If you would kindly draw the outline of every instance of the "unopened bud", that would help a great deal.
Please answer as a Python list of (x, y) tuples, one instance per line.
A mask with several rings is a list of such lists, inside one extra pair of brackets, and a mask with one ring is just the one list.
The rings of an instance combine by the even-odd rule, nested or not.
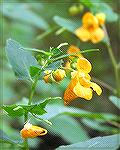
[(74, 5), (70, 7), (69, 10), (70, 15), (72, 15), (73, 16), (78, 14), (79, 12), (79, 10), (77, 6), (75, 5)]
[(69, 11), (70, 15), (75, 16), (73, 15), (77, 15), (82, 12), (83, 12), (84, 8), (85, 7), (81, 4), (77, 5), (74, 5), (69, 8)]
[(53, 83), (54, 80), (52, 74), (52, 70), (45, 70), (44, 73), (46, 74), (43, 78), (43, 79), (45, 82), (46, 83)]
[(57, 70), (53, 72), (53, 77), (56, 82), (60, 82), (59, 81), (63, 80), (63, 79), (66, 75), (65, 71), (61, 69), (57, 69)]

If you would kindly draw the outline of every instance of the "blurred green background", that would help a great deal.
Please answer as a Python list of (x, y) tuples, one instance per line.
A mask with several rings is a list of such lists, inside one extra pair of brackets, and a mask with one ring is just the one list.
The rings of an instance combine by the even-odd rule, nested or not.
[[(81, 42), (75, 35), (67, 30), (58, 35), (56, 35), (56, 31), (57, 31), (61, 28), (59, 20), (55, 21), (55, 16), (60, 16), (60, 17), (69, 19), (73, 22), (77, 22), (81, 21), (81, 16), (90, 9), (85, 5), (91, 3), (95, 3), (96, 1), (89, 1), (88, 3), (80, 0), (68, 0), (64, 1), (60, 0), (44, 1), (38, 0), (7, 1), (7, 0), (0, 4), (0, 30), (1, 28), (0, 35), (1, 42), (0, 45), (0, 56), (1, 92), (1, 103), (7, 104), (11, 104), (22, 101), (21, 100), (26, 97), (29, 97), (30, 91), (30, 85), (27, 81), (17, 80), (7, 59), (5, 51), (5, 46), (7, 38), (11, 38), (21, 43), (23, 46), (28, 47), (42, 49), (47, 51), (51, 47), (55, 47), (62, 43), (66, 42), (70, 45), (76, 45), (82, 50), (95, 48), (99, 48), (100, 52), (87, 53), (84, 55), (92, 64), (93, 68), (91, 74), (91, 76), (103, 81), (104, 82), (109, 84), (113, 87), (115, 87), (115, 79), (111, 62), (108, 53), (107, 48), (103, 42), (97, 44), (93, 44), (89, 42), (85, 43)], [(52, 120), (54, 125), (51, 128), (49, 133), (45, 136), (41, 138), (37, 138), (29, 141), (31, 149), (54, 149), (60, 145), (69, 144), (77, 142), (86, 140), (90, 138), (103, 135), (107, 135), (117, 133), (117, 129), (113, 131), (110, 127), (116, 128), (116, 127), (105, 122), (106, 128), (103, 129), (100, 127), (98, 122), (84, 120), (78, 117), (61, 116)], [(103, 87), (102, 86), (103, 92), (99, 98), (95, 93), (91, 101), (87, 101), (80, 99), (74, 101), (69, 105), (75, 108), (83, 109), (92, 112), (96, 112), (100, 113), (102, 112), (114, 114), (118, 114), (118, 109), (109, 101), (108, 97), (114, 93)], [(110, 38), (110, 41), (114, 51), (115, 56), (118, 61), (120, 60), (120, 48), (119, 50), (120, 36), (119, 32), (120, 30), (120, 23), (118, 22), (119, 18), (115, 19), (116, 15), (119, 17), (120, 10), (118, 8), (120, 3), (116, 0), (104, 0), (102, 1), (98, 1), (99, 4), (102, 8), (101, 4), (104, 3), (108, 5), (112, 11), (117, 12), (110, 18), (114, 17), (112, 21), (107, 20), (106, 24)], [(59, 84), (45, 84), (44, 81), (39, 81), (35, 94), (34, 98), (34, 102), (47, 97), (62, 96), (71, 78), (67, 77), (66, 79)], [(1, 128), (11, 137), (19, 137), (19, 132), (23, 126), (23, 118), (14, 118), (12, 119), (6, 115), (3, 115)], [(79, 12), (74, 15), (70, 13), (70, 8), (75, 5), (81, 5), (85, 8)], [(8, 143), (3, 145), (7, 150), (11, 147)], [(32, 123), (34, 122), (38, 125), (42, 123), (31, 119)], [(12, 146), (12, 150), (17, 148), (14, 146)], [(69, 127), (66, 127), (66, 123), (70, 125)], [(93, 123), (95, 125), (96, 122), (96, 126), (93, 127)], [(110, 14), (111, 11), (107, 13)]]

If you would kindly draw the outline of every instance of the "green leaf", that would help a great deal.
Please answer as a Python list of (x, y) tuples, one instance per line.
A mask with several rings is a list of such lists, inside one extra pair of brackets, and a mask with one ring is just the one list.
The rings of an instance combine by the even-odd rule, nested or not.
[(19, 144), (22, 144), (22, 140), (14, 140), (9, 137), (8, 136), (6, 133), (1, 130), (0, 131), (0, 142), (4, 143), (2, 142), (12, 144), (17, 144), (17, 145), (22, 147), (23, 146)]
[(40, 68), (34, 66), (30, 66), (30, 73), (31, 77), (34, 77), (40, 70)]
[(3, 14), (4, 15), (12, 19), (17, 20), (28, 23), (29, 24), (36, 26), (38, 28), (43, 29), (45, 30), (49, 28), (49, 26), (47, 22), (41, 17), (40, 18), (40, 14), (39, 16), (35, 13), (30, 10), (28, 6), (27, 8), (27, 5), (21, 3), (21, 4), (10, 3), (9, 5), (9, 3), (4, 5), (3, 6), (4, 9), (2, 10), (1, 8), (0, 12), (1, 10)]
[(87, 126), (95, 130), (104, 132), (109, 133), (118, 133), (118, 129), (116, 128), (105, 125), (102, 123), (106, 123), (105, 122), (97, 120), (86, 119), (82, 119), (82, 122)]
[(29, 72), (30, 66), (35, 66), (37, 67), (38, 65), (37, 60), (28, 52), (23, 50), (23, 47), (17, 42), (11, 39), (9, 39), (8, 41), (7, 39), (6, 51), (8, 58), (16, 75), (19, 79), (29, 79), (30, 81), (31, 77)]
[(110, 96), (109, 99), (119, 110), (120, 108), (120, 98), (119, 98), (115, 96)]
[(50, 101), (51, 100), (55, 98), (48, 98), (46, 99), (42, 102), (37, 104), (29, 105), (14, 104), (12, 105), (3, 105), (1, 108), (5, 110), (8, 114), (8, 115), (13, 117), (18, 116), (23, 116), (26, 111), (27, 111), (33, 114), (42, 115), (45, 113), (46, 113), (45, 106), (46, 108), (46, 106)]
[(8, 115), (13, 117), (17, 116), (21, 116), (24, 115), (24, 110), (21, 106), (14, 104), (12, 105), (3, 105), (2, 108), (3, 109), (6, 111)]
[(56, 16), (53, 18), (56, 23), (60, 26), (63, 27), (69, 31), (73, 33), (74, 33), (75, 30), (81, 26), (81, 21), (79, 20), (80, 21), (76, 20), (72, 20), (65, 18), (67, 19), (57, 16)]
[(58, 48), (53, 48), (50, 50), (53, 56), (54, 57), (58, 56), (64, 53)]
[(50, 104), (48, 106), (47, 104), (46, 110), (48, 112), (40, 117), (44, 119), (48, 119), (48, 120), (55, 117), (59, 115), (67, 115), (71, 116), (80, 117), (84, 118), (84, 117), (92, 119), (100, 119), (108, 121), (112, 120), (116, 120), (116, 121), (120, 120), (120, 117), (112, 114), (104, 113), (99, 113), (91, 112), (76, 108), (63, 106), (64, 105)]
[[(52, 127), (51, 125), (52, 131), (61, 136), (67, 141), (71, 143), (73, 143), (86, 140), (89, 139), (87, 134), (85, 130), (82, 127), (76, 120), (69, 116), (61, 116), (54, 118), (50, 120), (52, 123)], [(50, 126), (48, 129), (49, 131)]]
[(61, 146), (55, 150), (72, 150), (83, 149), (87, 150), (91, 149), (95, 149), (104, 150), (102, 149), (108, 150), (113, 149), (111, 150), (116, 150), (118, 147), (119, 149), (120, 143), (119, 144), (120, 134), (115, 134), (117, 135), (113, 135), (101, 137), (97, 137), (84, 142), (81, 142), (66, 146)]
[[(31, 106), (30, 107), (29, 112), (34, 114), (41, 115), (45, 114), (46, 112), (45, 108), (46, 106), (52, 98), (51, 99), (49, 98), (45, 100), (44, 101), (44, 102)], [(26, 106), (26, 108), (27, 108), (27, 107)]]

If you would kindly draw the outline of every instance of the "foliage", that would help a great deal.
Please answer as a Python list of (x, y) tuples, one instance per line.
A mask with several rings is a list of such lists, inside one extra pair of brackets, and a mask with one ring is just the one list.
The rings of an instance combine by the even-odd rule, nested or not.
[(96, 148), (102, 149), (105, 148), (107, 150), (111, 149), (111, 148), (115, 150), (120, 147), (119, 146), (118, 140), (120, 135), (118, 134), (115, 135), (107, 136), (103, 137), (99, 137), (91, 139), (87, 141), (74, 144), (67, 146), (62, 146), (59, 148), (56, 149), (60, 150), (64, 150), (64, 149), (66, 150), (82, 148), (88, 148), (86, 149), (93, 148), (91, 149)]
[[(119, 17), (119, 12), (116, 5), (120, 2), (114, 1), (100, 0), (96, 2), (93, 0), (85, 0), (73, 1), (69, 0), (63, 3), (59, 1), (44, 2), (23, 0), (23, 2), (16, 0), (12, 3), (7, 1), (2, 2), (0, 9), (1, 17), (0, 15), (1, 24), (0, 22), (1, 32), (0, 37), (2, 41), (0, 45), (0, 53), (1, 87), (4, 90), (0, 92), (1, 96), (1, 112), (2, 124), (0, 128), (0, 142), (4, 150), (5, 149), (22, 149), (37, 148), (38, 144), (43, 143), (38, 139), (22, 139), (19, 133), (22, 128), (25, 129), (25, 124), (31, 122), (34, 124), (41, 125), (48, 130), (48, 135), (44, 138), (39, 137), (44, 141), (49, 138), (49, 133), (53, 137), (56, 135), (65, 141), (62, 143), (54, 143), (53, 149), (80, 149), (84, 148), (115, 149), (119, 148), (119, 135), (120, 119), (119, 115), (120, 103), (120, 68), (118, 44), (119, 37), (118, 32), (118, 26), (117, 22)], [(63, 94), (70, 81), (71, 72), (76, 71), (74, 64), (75, 65), (81, 54), (88, 58), (91, 62), (93, 67), (92, 78), (91, 80), (99, 84), (102, 88), (103, 92), (102, 96), (98, 97), (94, 95), (91, 101), (86, 101), (78, 97), (79, 101), (70, 102), (70, 106), (65, 106), (63, 103)], [(96, 13), (104, 13), (106, 16), (106, 21), (101, 27), (105, 34), (103, 40), (96, 45), (89, 42), (82, 41), (76, 37), (75, 31), (81, 27), (83, 23), (82, 18), (87, 11), (93, 13), (94, 17)], [(59, 78), (59, 74), (56, 75), (59, 80), (54, 79), (54, 74), (57, 69), (65, 70), (65, 73), (61, 79)], [(80, 48), (80, 52), (67, 53), (70, 45), (74, 45)], [(36, 127), (34, 125), (29, 128), (34, 132)], [(70, 67), (66, 69), (66, 64), (70, 62)], [(47, 148), (51, 148), (49, 144), (46, 144)], [(88, 81), (83, 84), (87, 87)], [(60, 145), (69, 144), (66, 146), (60, 146)], [(85, 81), (82, 76), (82, 82)], [(51, 139), (48, 143), (52, 143)]]

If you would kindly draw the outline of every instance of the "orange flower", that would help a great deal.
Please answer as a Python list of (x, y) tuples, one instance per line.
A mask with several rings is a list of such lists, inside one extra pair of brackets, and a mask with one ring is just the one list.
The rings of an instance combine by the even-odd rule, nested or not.
[(22, 138), (34, 138), (38, 136), (42, 136), (46, 134), (47, 134), (47, 130), (37, 126), (33, 126), (32, 124), (28, 123), (27, 122), (24, 126), (24, 127), (20, 132)]
[(101, 41), (104, 37), (105, 36), (104, 33), (103, 29), (99, 27), (99, 26), (104, 24), (105, 20), (105, 16), (104, 13), (95, 14), (97, 15), (95, 17), (92, 13), (88, 12), (86, 13), (85, 13), (82, 19), (82, 26), (79, 28), (75, 30), (75, 33), (78, 38), (84, 42), (86, 42), (90, 40), (93, 43), (97, 43)]
[(83, 58), (78, 58), (77, 65), (77, 71), (75, 71), (71, 73), (71, 78), (72, 78), (70, 83), (67, 88), (64, 94), (64, 103), (67, 104), (69, 103), (76, 98), (80, 97), (86, 99), (86, 100), (90, 100), (91, 99), (93, 94), (92, 93), (94, 90), (99, 96), (102, 92), (102, 88), (101, 90), (100, 86), (95, 83), (90, 81), (91, 79), (90, 75), (88, 74), (91, 70), (92, 68), (91, 64), (87, 59)]

